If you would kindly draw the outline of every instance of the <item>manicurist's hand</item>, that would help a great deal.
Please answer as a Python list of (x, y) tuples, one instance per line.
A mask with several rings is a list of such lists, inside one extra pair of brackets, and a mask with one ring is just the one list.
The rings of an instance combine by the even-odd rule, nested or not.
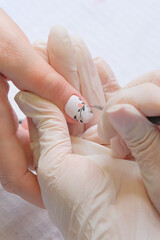
[[(89, 240), (93, 239), (97, 240), (116, 239), (146, 239), (153, 235), (156, 240), (160, 238), (159, 226), (160, 226), (159, 208), (153, 197), (157, 196), (157, 201), (159, 200), (159, 192), (158, 185), (155, 184), (155, 175), (159, 183), (158, 175), (154, 173), (156, 165), (158, 174), (159, 164), (156, 158), (159, 154), (157, 146), (159, 138), (158, 131), (142, 114), (135, 106), (126, 104), (108, 108), (107, 116), (113, 125), (115, 133), (120, 135), (126, 145), (136, 161), (130, 161), (113, 157), (111, 149), (100, 143), (105, 143), (106, 139), (102, 142), (96, 137), (97, 130), (94, 124), (98, 123), (98, 117), (99, 113), (95, 112), (95, 120), (92, 125), (84, 124), (82, 128), (76, 134), (72, 126), (68, 127), (64, 116), (58, 107), (52, 103), (31, 93), (21, 92), (16, 96), (16, 101), (25, 114), (30, 118), (29, 122), (33, 153), (43, 200), (53, 223), (57, 225), (66, 240)], [(71, 40), (65, 30), (61, 28), (59, 29), (53, 29), (54, 37), (49, 40), (51, 45), (55, 46), (56, 53), (52, 52), (52, 67), (59, 59), (62, 66), (70, 66), (71, 62), (76, 68), (78, 73), (78, 77), (74, 78), (73, 85), (78, 87), (83, 95), (87, 93), (86, 98), (89, 104), (104, 104), (106, 101), (104, 97), (114, 95), (112, 88), (119, 94), (119, 87), (115, 80), (111, 71), (107, 72), (108, 66), (103, 60), (97, 58), (96, 63), (100, 78), (100, 81), (92, 59), (84, 43), (80, 40), (75, 38)], [(73, 50), (74, 54), (68, 60), (61, 55), (61, 51), (69, 54)], [(105, 126), (101, 124), (101, 136), (107, 134)], [(97, 98), (97, 91), (101, 92), (102, 99)], [(152, 193), (149, 189), (147, 184), (153, 184)], [(69, 50), (65, 49), (65, 42), (69, 42)], [(70, 137), (69, 130), (74, 132), (74, 137)], [(59, 73), (63, 75), (63, 68), (59, 68)], [(69, 80), (73, 73), (67, 72)], [(141, 105), (141, 98), (136, 101)], [(62, 47), (56, 49), (56, 44)], [(113, 93), (107, 95), (107, 90)], [(92, 85), (96, 85), (96, 91)], [(117, 128), (120, 124), (122, 129)], [(153, 104), (151, 100), (147, 103)], [(54, 53), (56, 60), (54, 63)], [(145, 146), (149, 147), (148, 151)]]
[(146, 116), (160, 116), (160, 71), (156, 69), (156, 71), (146, 74), (136, 79), (130, 83), (123, 89), (120, 90), (117, 94), (113, 94), (108, 101), (101, 116), (98, 127), (98, 131), (101, 138), (105, 141), (111, 140), (112, 156), (131, 159), (136, 161), (139, 167), (142, 179), (146, 188), (148, 195), (158, 212), (160, 213), (160, 189), (159, 185), (160, 177), (160, 152), (159, 148), (160, 142), (160, 138), (159, 127), (151, 123)]

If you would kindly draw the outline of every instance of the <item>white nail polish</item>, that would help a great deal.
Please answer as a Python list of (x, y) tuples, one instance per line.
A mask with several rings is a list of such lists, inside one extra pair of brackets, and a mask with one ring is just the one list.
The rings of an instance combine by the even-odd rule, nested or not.
[(93, 117), (93, 113), (89, 107), (77, 96), (76, 95), (72, 95), (69, 99), (67, 103), (66, 102), (65, 110), (66, 114), (70, 116), (73, 119), (79, 122), (84, 123), (88, 123)]

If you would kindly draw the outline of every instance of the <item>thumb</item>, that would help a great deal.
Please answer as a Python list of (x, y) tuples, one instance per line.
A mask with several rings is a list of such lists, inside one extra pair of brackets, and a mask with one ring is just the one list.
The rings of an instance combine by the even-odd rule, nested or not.
[(159, 203), (160, 195), (160, 184), (159, 186), (160, 178), (160, 150), (159, 146), (160, 142), (160, 134), (157, 128), (144, 117), (137, 109), (132, 106), (128, 104), (118, 104), (113, 106), (107, 110), (108, 116), (113, 126), (122, 138), (123, 138), (139, 166), (142, 178), (147, 190), (149, 196), (156, 208), (160, 213), (160, 201)]
[[(31, 144), (33, 152), (35, 152), (34, 157), (38, 155), (37, 151), (41, 152), (39, 153), (40, 157), (38, 165), (41, 164), (46, 168), (49, 164), (53, 163), (53, 158), (55, 163), (55, 164), (59, 162), (69, 153), (71, 153), (71, 144), (66, 121), (62, 113), (57, 106), (50, 102), (32, 93), (26, 92), (20, 92), (16, 95), (15, 100), (19, 106), (26, 116), (32, 119), (32, 124), (28, 124), (32, 127), (30, 128), (31, 134), (31, 141), (34, 140)], [(33, 159), (36, 161), (38, 159)]]

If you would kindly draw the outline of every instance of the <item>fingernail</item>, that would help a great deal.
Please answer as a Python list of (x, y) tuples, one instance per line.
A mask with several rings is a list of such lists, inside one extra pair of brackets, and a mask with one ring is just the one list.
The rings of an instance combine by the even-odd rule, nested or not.
[(81, 98), (75, 95), (72, 95), (69, 99), (65, 106), (65, 110), (66, 114), (72, 118), (73, 119), (79, 122), (83, 123), (87, 123), (91, 121), (93, 117), (93, 113), (89, 107), (83, 102)]

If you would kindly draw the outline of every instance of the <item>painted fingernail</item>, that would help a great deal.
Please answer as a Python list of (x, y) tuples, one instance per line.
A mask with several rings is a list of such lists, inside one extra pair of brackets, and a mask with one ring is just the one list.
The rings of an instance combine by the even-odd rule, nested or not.
[(66, 102), (65, 110), (66, 114), (70, 116), (73, 119), (79, 122), (83, 123), (87, 123), (92, 120), (93, 116), (93, 113), (91, 109), (83, 102), (81, 98), (75, 95), (72, 95), (69, 99), (67, 103)]

